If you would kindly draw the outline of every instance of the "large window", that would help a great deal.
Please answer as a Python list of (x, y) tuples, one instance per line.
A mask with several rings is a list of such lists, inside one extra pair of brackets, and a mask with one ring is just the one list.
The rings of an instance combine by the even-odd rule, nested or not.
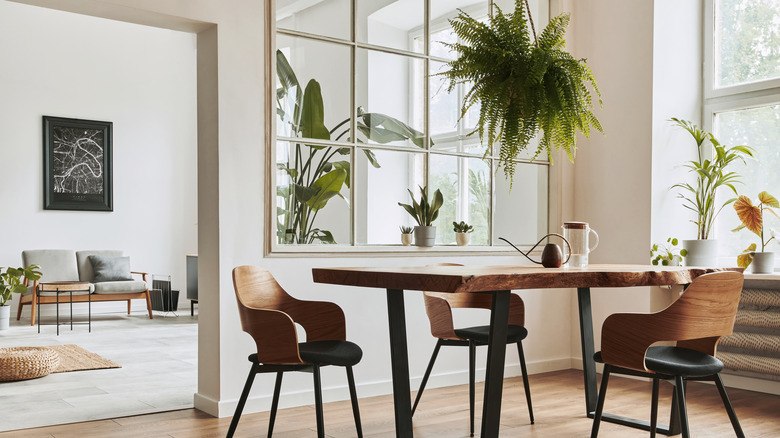
[[(472, 132), (479, 112), (476, 108), (460, 119), (460, 106), (467, 89), (458, 86), (450, 92), (438, 73), (452, 56), (445, 43), (456, 42), (448, 21), (461, 9), (472, 16), (487, 18), (493, 5), (488, 0), (276, 0), (274, 94), (270, 96), (275, 136), (271, 150), (276, 168), (273, 177), (275, 230), (270, 232), (273, 252), (366, 247), (400, 246), (400, 226), (415, 226), (414, 220), (397, 203), (410, 203), (410, 189), (418, 200), (421, 186), (441, 190), (445, 200), (437, 221), (437, 246), (455, 245), (452, 221), (465, 221), (474, 226), (470, 244), (484, 248), (501, 244), (500, 236), (522, 245), (534, 244), (548, 229), (549, 162), (520, 160), (511, 191), (502, 171), (496, 171), (496, 159)], [(500, 5), (509, 11), (514, 3), (510, 1)]]
[[(730, 145), (746, 144), (757, 149), (757, 159), (736, 170), (743, 175), (744, 184), (737, 187), (739, 193), (748, 196), (755, 204), (759, 192), (766, 191), (780, 198), (780, 95), (780, 3), (776, 0), (706, 0), (705, 67), (705, 122), (722, 143)], [(719, 217), (714, 236), (721, 240), (721, 253), (732, 258), (753, 243), (760, 244), (757, 236), (745, 230), (735, 233), (731, 231), (740, 224), (732, 207), (726, 207)], [(780, 230), (780, 220), (767, 213), (765, 227)], [(774, 241), (766, 251), (780, 251)]]

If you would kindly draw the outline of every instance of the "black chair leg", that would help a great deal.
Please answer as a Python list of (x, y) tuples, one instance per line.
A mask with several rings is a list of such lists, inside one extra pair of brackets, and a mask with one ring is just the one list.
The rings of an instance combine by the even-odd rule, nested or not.
[(474, 427), (475, 405), (475, 379), (476, 357), (476, 345), (473, 340), (469, 340), (468, 349), (469, 347), (469, 395), (470, 417), (470, 436), (474, 436)]
[(272, 437), (276, 414), (277, 414), (278, 404), (279, 398), (283, 375), (283, 372), (278, 372), (277, 375), (274, 390), (271, 409), (269, 421), (268, 434), (268, 438)]
[(719, 374), (716, 374), (714, 377), (715, 382), (728, 414), (733, 427), (736, 434), (738, 438), (744, 438), (745, 436), (732, 405), (728, 396), (725, 388)]
[(678, 403), (680, 416), (680, 422), (682, 438), (688, 438), (690, 437), (688, 421), (686, 404), (685, 397), (685, 384), (684, 380), (682, 376), (675, 376), (675, 392), (677, 396)]
[(346, 367), (346, 369), (351, 400), (354, 419), (358, 438), (363, 438), (362, 428), (359, 409), (354, 377), (352, 367)]
[(258, 370), (259, 366), (253, 362), (253, 364), (251, 368), (237, 406), (226, 436), (228, 438), (232, 438), (234, 434), (247, 399), (253, 383), (256, 374)]
[(317, 429), (317, 434), (318, 438), (325, 438), (324, 429), (324, 424), (323, 407), (321, 385), (321, 379), (320, 368), (318, 364), (314, 364), (313, 367), (314, 384), (315, 398), (315, 405)]
[(517, 343), (518, 351), (522, 374), (525, 394), (529, 413), (530, 420), (530, 424), (534, 424), (534, 418), (530, 390), (528, 375), (524, 353), (521, 341)]
[(611, 367), (610, 365), (605, 364), (604, 366), (602, 379), (596, 410), (594, 416), (591, 434), (591, 438), (597, 438), (605, 400), (605, 399)]
[(659, 387), (659, 379), (653, 379), (652, 394), (651, 410), (650, 431), (650, 437), (655, 438), (657, 430), (658, 407)]
[(438, 339), (435, 347), (427, 368), (422, 380), (421, 385), (418, 391), (413, 405), (411, 414), (414, 415), (417, 406), (419, 402), (426, 385), (441, 346), (442, 346), (442, 340)]

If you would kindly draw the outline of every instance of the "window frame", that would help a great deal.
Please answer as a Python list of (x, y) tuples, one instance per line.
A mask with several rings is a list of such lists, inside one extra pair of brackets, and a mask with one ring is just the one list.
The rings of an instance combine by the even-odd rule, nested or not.
[[(349, 47), (350, 53), (350, 112), (350, 131), (357, 132), (355, 80), (356, 51), (363, 49), (404, 56), (423, 60), (424, 72), (430, 72), (430, 61), (446, 62), (448, 60), (429, 55), (431, 26), (430, 19), (430, 0), (425, 0), (423, 29), (424, 41), (424, 52), (420, 53), (360, 42), (356, 38), (356, 16), (357, 0), (351, 0), (350, 40), (311, 34), (295, 30), (276, 29), (276, 1), (266, 2), (265, 57), (265, 114), (264, 118), (265, 136), (265, 189), (266, 200), (263, 207), (265, 211), (264, 250), (265, 256), (300, 257), (322, 254), (359, 257), (372, 253), (390, 256), (421, 256), (462, 254), (517, 254), (512, 247), (494, 244), (494, 213), (496, 206), (495, 179), (501, 176), (495, 167), (498, 157), (490, 153), (490, 181), (491, 203), (489, 214), (488, 244), (463, 246), (439, 245), (432, 248), (423, 247), (379, 244), (356, 244), (358, 208), (355, 208), (356, 191), (350, 188), (350, 243), (333, 245), (322, 244), (300, 245), (281, 244), (277, 242), (276, 224), (277, 220), (276, 209), (276, 149), (278, 141), (293, 141), (288, 137), (277, 137), (274, 97), (276, 90), (276, 35), (281, 34), (291, 37), (303, 37), (319, 41), (335, 43)], [(307, 139), (306, 143), (330, 146), (351, 147), (350, 160), (351, 166), (355, 170), (356, 152), (363, 148), (424, 154), (424, 172), (426, 181), (430, 181), (430, 155), (436, 155), (475, 158), (482, 157), (473, 153), (436, 150), (430, 147), (431, 134), (429, 128), (430, 90), (427, 73), (424, 79), (423, 101), (425, 149), (420, 149), (401, 146), (354, 142), (350, 143)], [(517, 163), (547, 167), (547, 231), (552, 230), (560, 221), (562, 199), (561, 192), (563, 173), (560, 166), (554, 166), (547, 160), (518, 159)], [(549, 16), (549, 5), (539, 1), (538, 14), (545, 19)], [(495, 0), (487, 0), (489, 13), (493, 12)], [(527, 250), (531, 245), (518, 245)], [(355, 172), (351, 172), (351, 177), (354, 182)], [(556, 156), (556, 160), (560, 161), (562, 154)]]
[[(720, 137), (714, 130), (716, 114), (751, 109), (780, 104), (780, 78), (775, 78), (749, 82), (720, 87), (716, 87), (715, 70), (717, 60), (715, 42), (716, 23), (715, 10), (715, 0), (705, 0), (703, 7), (704, 18), (703, 23), (703, 52), (702, 75), (704, 79), (702, 96), (702, 121), (703, 129)], [(716, 219), (715, 227), (716, 235), (718, 230), (718, 220)], [(727, 257), (723, 253), (718, 257)], [(729, 259), (734, 255), (728, 255)]]

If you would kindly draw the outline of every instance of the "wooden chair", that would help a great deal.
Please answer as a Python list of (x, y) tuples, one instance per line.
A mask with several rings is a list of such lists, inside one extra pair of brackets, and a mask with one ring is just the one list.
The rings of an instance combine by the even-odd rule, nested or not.
[[(683, 438), (690, 436), (685, 399), (685, 383), (689, 380), (709, 380), (715, 382), (737, 436), (745, 437), (719, 374), (724, 364), (714, 356), (719, 339), (732, 333), (743, 283), (743, 275), (738, 272), (716, 272), (697, 277), (678, 300), (662, 311), (651, 314), (612, 314), (603, 323), (601, 350), (594, 355), (596, 361), (604, 363), (604, 370), (591, 435), (595, 438), (598, 434), (610, 374), (617, 373), (653, 378), (650, 431), (651, 437), (655, 437), (657, 426), (658, 386), (661, 379), (674, 381), (675, 393)], [(676, 346), (651, 346), (661, 341), (676, 341)]]
[[(277, 373), (269, 422), (268, 437), (272, 436), (282, 380), (283, 373), (287, 371), (312, 372), (314, 379), (315, 405), (318, 437), (325, 437), (322, 403), (320, 367), (330, 365), (344, 366), (346, 370), (353, 411), (358, 437), (363, 437), (352, 367), (362, 359), (362, 351), (359, 346), (346, 340), (345, 318), (342, 309), (335, 303), (297, 300), (288, 294), (266, 269), (253, 266), (241, 266), (233, 269), (233, 281), (243, 330), (253, 336), (258, 350), (248, 357), (252, 365), (228, 432), (227, 437), (233, 437), (256, 373)], [(296, 322), (305, 329), (307, 341), (299, 344), (296, 329)]]
[[(491, 294), (471, 293), (450, 293), (424, 292), (424, 301), (431, 328), (431, 334), (438, 340), (424, 375), (412, 409), (413, 416), (426, 385), (441, 346), (465, 346), (469, 348), (469, 390), (470, 412), (470, 435), (474, 436), (475, 384), (475, 374), (476, 346), (487, 345), (489, 336), (489, 325), (471, 327), (455, 330), (452, 312), (452, 308), (491, 309), (492, 299)], [(525, 392), (531, 425), (534, 420), (527, 369), (521, 341), (526, 338), (528, 333), (524, 326), (524, 303), (518, 295), (510, 294), (509, 324), (507, 335), (507, 344), (517, 344)], [(461, 266), (457, 264), (448, 264), (444, 263), (431, 266)]]

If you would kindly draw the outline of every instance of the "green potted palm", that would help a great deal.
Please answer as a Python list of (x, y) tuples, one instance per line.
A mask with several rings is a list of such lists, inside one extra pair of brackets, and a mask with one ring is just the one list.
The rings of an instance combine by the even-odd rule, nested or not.
[(13, 268), (9, 267), (4, 270), (0, 266), (0, 330), (6, 330), (9, 328), (10, 316), (10, 306), (8, 303), (12, 298), (13, 293), (23, 294), (27, 292), (27, 287), (24, 283), (23, 278), (30, 280), (37, 280), (42, 276), (39, 265), (31, 265), (27, 267)]
[(400, 203), (399, 201), (398, 205), (404, 208), (415, 220), (419, 224), (414, 228), (415, 246), (433, 247), (435, 243), (436, 227), (432, 225), (438, 216), (439, 210), (443, 204), (443, 196), (438, 188), (434, 193), (432, 201), (428, 201), (428, 187), (420, 187), (421, 194), (420, 201), (416, 201), (411, 190), (408, 191), (412, 199), (412, 205)]
[[(674, 125), (682, 128), (694, 138), (697, 148), (697, 159), (688, 162), (684, 165), (695, 178), (695, 183), (681, 183), (671, 186), (682, 190), (677, 196), (682, 199), (684, 207), (692, 211), (696, 216), (692, 221), (697, 227), (697, 236), (695, 240), (683, 240), (683, 247), (687, 250), (686, 265), (693, 266), (717, 266), (717, 241), (709, 238), (715, 219), (724, 207), (734, 202), (737, 198), (731, 198), (721, 202), (717, 201), (716, 195), (724, 190), (733, 192), (737, 196), (735, 185), (741, 183), (739, 174), (732, 170), (734, 162), (745, 162), (745, 157), (754, 157), (754, 151), (751, 147), (743, 145), (729, 147), (720, 143), (713, 134), (704, 131), (691, 122), (672, 117)], [(707, 151), (710, 147), (713, 152), (710, 159)]]
[(733, 206), (742, 224), (732, 231), (738, 231), (746, 228), (758, 236), (761, 243), (761, 251), (757, 251), (757, 246), (754, 242), (738, 256), (738, 266), (746, 268), (752, 264), (752, 272), (762, 274), (774, 272), (775, 252), (766, 251), (767, 244), (776, 237), (771, 231), (767, 237), (765, 231), (764, 211), (779, 217), (773, 208), (780, 208), (780, 202), (766, 191), (762, 191), (758, 196), (758, 205), (753, 205), (751, 200), (746, 196), (742, 195), (735, 201)]
[[(553, 18), (537, 38), (527, 0), (516, 0), (514, 13), (505, 14), (497, 7), (487, 22), (473, 18), (462, 11), (450, 22), (460, 42), (447, 45), (458, 57), (447, 64), (449, 69), (441, 73), (448, 81), (450, 92), (460, 83), (471, 87), (465, 96), (461, 112), (462, 118), (473, 105), (479, 105), (480, 113), (475, 130), (491, 150), (498, 144), (499, 167), (503, 167), (506, 176), (511, 182), (516, 167), (518, 154), (527, 148), (541, 130), (541, 135), (533, 157), (545, 154), (552, 163), (552, 149), (564, 149), (570, 161), (574, 161), (578, 131), (588, 137), (592, 129), (603, 132), (599, 121), (592, 112), (591, 90), (601, 100), (596, 81), (585, 59), (576, 59), (565, 50), (565, 33), (570, 17), (567, 13)], [(529, 12), (527, 21), (525, 10)]]

